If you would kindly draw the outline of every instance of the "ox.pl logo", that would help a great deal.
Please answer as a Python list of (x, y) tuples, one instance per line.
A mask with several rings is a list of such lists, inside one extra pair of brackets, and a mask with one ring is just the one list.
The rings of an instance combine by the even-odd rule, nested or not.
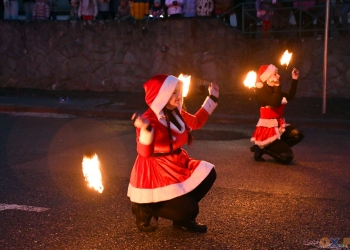
[(329, 238), (325, 237), (321, 239), (319, 243), (320, 247), (325, 248), (336, 248), (343, 247), (347, 248), (349, 246), (350, 248), (350, 238), (343, 238), (342, 242), (340, 239), (341, 238)]

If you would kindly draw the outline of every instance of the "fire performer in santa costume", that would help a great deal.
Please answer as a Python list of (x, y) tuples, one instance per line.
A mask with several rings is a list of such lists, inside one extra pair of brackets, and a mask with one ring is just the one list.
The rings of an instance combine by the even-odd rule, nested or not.
[(174, 76), (162, 74), (154, 76), (144, 84), (145, 94), (145, 100), (149, 108), (141, 115), (134, 114), (133, 118), (136, 129), (137, 152), (138, 154), (132, 170), (127, 194), (132, 203), (132, 211), (136, 218), (136, 224), (139, 230), (146, 232), (154, 231), (156, 227), (151, 224), (151, 219), (160, 217), (168, 219), (173, 221), (173, 228), (187, 230), (193, 232), (203, 233), (207, 232), (207, 226), (196, 222), (196, 218), (199, 212), (199, 202), (211, 188), (216, 178), (214, 165), (205, 161), (192, 159), (182, 147), (186, 143), (191, 144), (192, 138), (189, 131), (201, 128), (206, 122), (209, 116), (216, 108), (219, 95), (219, 87), (213, 83), (208, 87), (209, 95), (204, 102), (201, 108), (193, 115), (182, 109), (183, 100), (182, 91), (183, 82)]
[(260, 106), (260, 118), (257, 124), (251, 140), (255, 145), (250, 148), (251, 152), (254, 152), (254, 159), (257, 161), (264, 161), (261, 155), (266, 154), (272, 157), (279, 162), (284, 163), (288, 163), (293, 160), (294, 156), (291, 147), (297, 144), (304, 138), (304, 134), (296, 128), (296, 127), (286, 123), (283, 116), (285, 107), (288, 101), (292, 100), (295, 96), (298, 83), (299, 71), (295, 67), (292, 71), (292, 81), (288, 92), (281, 91), (280, 80), (280, 75), (278, 74), (278, 70), (274, 65), (270, 64), (271, 65), (262, 65), (259, 69), (257, 76), (257, 81), (255, 85), (255, 90), (258, 103)]

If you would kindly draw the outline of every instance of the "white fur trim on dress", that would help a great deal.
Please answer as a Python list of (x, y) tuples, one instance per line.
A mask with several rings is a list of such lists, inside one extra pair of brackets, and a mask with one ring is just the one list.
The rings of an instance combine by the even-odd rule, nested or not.
[(156, 97), (152, 103), (150, 107), (152, 109), (159, 119), (160, 113), (161, 110), (165, 107), (174, 91), (179, 80), (179, 79), (171, 75), (169, 75), (164, 81)]
[(210, 115), (211, 115), (213, 111), (214, 111), (218, 104), (209, 97), (207, 97), (204, 102), (202, 106), (209, 114)]
[(271, 75), (275, 73), (277, 69), (274, 65), (270, 64), (264, 72), (265, 73), (261, 74), (260, 79), (262, 82), (265, 82)]
[[(170, 121), (170, 126), (171, 130), (172, 130), (178, 133), (183, 133), (185, 130), (185, 125), (183, 121), (181, 119), (177, 114), (177, 113), (173, 111), (174, 112), (172, 112), (174, 116), (180, 125), (181, 126), (181, 130), (180, 130), (171, 122)], [(166, 127), (167, 127), (167, 124), (165, 116), (163, 110), (160, 113), (160, 117), (158, 118), (160, 123)]]
[(214, 167), (214, 165), (210, 163), (205, 161), (201, 161), (190, 177), (188, 179), (181, 183), (172, 184), (167, 186), (153, 189), (145, 189), (133, 187), (129, 182), (129, 184), (127, 196), (130, 197), (131, 202), (142, 203), (150, 203), (164, 201), (172, 199), (188, 193), (195, 189), (208, 175)]
[(260, 118), (256, 126), (257, 127), (266, 127), (270, 128), (274, 127), (278, 127), (278, 123), (277, 119), (266, 119)]
[(270, 137), (263, 141), (256, 141), (256, 138), (255, 137), (251, 138), (251, 142), (252, 142), (256, 145), (260, 147), (258, 148), (263, 148), (267, 146), (273, 142), (278, 139), (280, 139), (280, 136), (278, 135), (277, 135)]
[(154, 136), (154, 130), (153, 127), (151, 131), (149, 131), (146, 129), (141, 129), (140, 131), (139, 142), (144, 145), (149, 145), (153, 142)]

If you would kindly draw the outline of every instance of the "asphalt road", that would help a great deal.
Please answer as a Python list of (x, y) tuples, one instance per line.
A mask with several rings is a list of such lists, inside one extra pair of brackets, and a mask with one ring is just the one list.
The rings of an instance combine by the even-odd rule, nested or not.
[[(130, 201), (126, 195), (130, 171), (136, 156), (134, 129), (129, 121), (92, 117), (77, 117), (61, 114), (46, 114), (12, 113), (0, 115), (0, 249), (167, 249), (316, 249), (328, 245), (338, 246), (345, 239), (350, 238), (350, 175), (349, 162), (350, 130), (313, 127), (304, 127), (306, 137), (300, 144), (294, 147), (295, 159), (290, 165), (279, 165), (265, 155), (265, 163), (253, 161), (249, 139), (255, 125), (208, 123), (200, 132), (194, 133), (195, 141), (193, 147), (186, 147), (191, 157), (215, 163), (218, 178), (208, 195), (201, 201), (198, 221), (208, 226), (208, 232), (204, 235), (173, 230), (169, 220), (159, 219), (157, 232), (143, 233), (138, 231), (130, 207)], [(83, 156), (88, 151), (94, 151), (99, 157), (102, 165), (104, 190), (101, 194), (87, 187), (81, 168)]]

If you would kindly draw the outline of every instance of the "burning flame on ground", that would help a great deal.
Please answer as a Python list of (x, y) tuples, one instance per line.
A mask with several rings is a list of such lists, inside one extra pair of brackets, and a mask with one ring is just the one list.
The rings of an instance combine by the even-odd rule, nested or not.
[(182, 92), (183, 97), (186, 97), (188, 92), (190, 83), (191, 77), (190, 75), (184, 75), (181, 73), (178, 77), (183, 83), (183, 94)]
[(87, 156), (84, 156), (82, 164), (82, 168), (85, 179), (88, 183), (89, 188), (93, 188), (100, 193), (102, 193), (104, 189), (102, 182), (102, 177), (100, 169), (100, 162), (96, 153), (92, 158)]
[(244, 81), (244, 85), (249, 88), (254, 87), (255, 87), (256, 79), (257, 75), (255, 71), (251, 71), (249, 72), (248, 73), (246, 79)]
[(286, 50), (283, 55), (280, 61), (282, 66), (284, 63), (287, 67), (291, 59), (292, 55), (292, 53), (289, 53), (288, 50)]

